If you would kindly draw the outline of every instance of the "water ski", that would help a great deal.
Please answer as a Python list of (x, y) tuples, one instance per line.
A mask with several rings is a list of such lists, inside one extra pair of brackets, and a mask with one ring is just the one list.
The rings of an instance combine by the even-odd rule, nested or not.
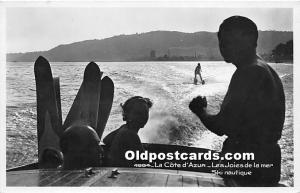
[(36, 84), (37, 106), (37, 125), (38, 147), (38, 155), (39, 165), (42, 169), (46, 165), (55, 164), (51, 166), (59, 165), (62, 160), (60, 152), (59, 143), (59, 138), (62, 134), (61, 115), (60, 97), (59, 78), (53, 79), (50, 65), (48, 61), (44, 58), (41, 55), (36, 61), (34, 65), (34, 69)]
[[(198, 81), (197, 78), (194, 78), (194, 83), (196, 86)], [(202, 78), (201, 84), (204, 85), (205, 84), (205, 80), (203, 79)]]
[(90, 62), (85, 69), (83, 81), (73, 103), (63, 125), (64, 130), (72, 125), (77, 124), (86, 125), (90, 126), (95, 129), (97, 128), (99, 105), (100, 94), (101, 88), (101, 79), (102, 73), (99, 68), (97, 64), (93, 62)]
[(98, 121), (96, 131), (100, 139), (102, 135), (108, 119), (112, 106), (113, 99), (114, 95), (114, 84), (112, 80), (109, 77), (105, 76), (101, 81), (101, 90), (99, 108), (98, 117)]
[(194, 78), (194, 83), (196, 86), (198, 81), (197, 78)]

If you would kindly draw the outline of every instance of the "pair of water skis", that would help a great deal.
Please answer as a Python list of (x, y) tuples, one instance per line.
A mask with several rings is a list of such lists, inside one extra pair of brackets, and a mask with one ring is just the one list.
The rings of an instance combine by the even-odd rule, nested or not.
[(112, 105), (114, 93), (114, 85), (112, 80), (106, 76), (102, 79), (103, 72), (101, 72), (97, 64), (91, 61), (86, 67), (84, 73), (83, 81), (67, 116), (64, 122), (62, 120), (59, 78), (53, 78), (51, 68), (49, 62), (41, 56), (35, 61), (34, 70), (36, 82), (37, 102), (37, 124), (38, 146), (38, 153), (39, 167), (43, 168), (47, 167), (47, 163), (46, 159), (56, 159), (46, 154), (59, 156), (60, 152), (59, 140), (65, 130), (74, 125), (85, 125), (93, 128), (97, 133), (100, 139), (102, 135), (110, 113)]
[[(194, 80), (194, 84), (197, 85), (198, 81), (195, 77)], [(203, 86), (205, 84), (205, 80), (203, 80), (200, 82)]]

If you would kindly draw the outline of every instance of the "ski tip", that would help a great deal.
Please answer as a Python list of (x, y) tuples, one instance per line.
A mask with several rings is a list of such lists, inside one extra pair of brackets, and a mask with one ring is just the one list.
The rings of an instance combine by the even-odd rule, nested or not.
[(39, 56), (36, 60), (35, 62), (36, 64), (39, 63), (48, 63), (48, 60), (42, 56)]
[(52, 74), (50, 65), (47, 59), (42, 56), (39, 56), (35, 62), (34, 67), (35, 76), (40, 80), (52, 80)]
[(96, 80), (100, 79), (100, 74), (101, 74), (100, 70), (98, 66), (95, 62), (90, 62), (85, 69), (84, 76), (84, 80)]
[(51, 66), (50, 65), (47, 59), (42, 56), (39, 56), (36, 60), (34, 66), (35, 70), (40, 67), (43, 66), (43, 67), (47, 66)]
[(106, 76), (101, 80), (102, 86), (104, 84), (113, 88), (114, 88), (114, 84), (111, 78), (107, 76)]
[(107, 81), (112, 82), (111, 78), (110, 78), (107, 76), (106, 76), (101, 80), (103, 81)]

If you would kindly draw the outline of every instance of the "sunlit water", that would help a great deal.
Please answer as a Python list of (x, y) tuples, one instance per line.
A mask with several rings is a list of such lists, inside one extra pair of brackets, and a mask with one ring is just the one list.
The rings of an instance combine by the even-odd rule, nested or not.
[[(97, 62), (104, 76), (109, 76), (115, 84), (115, 95), (112, 110), (103, 137), (111, 131), (118, 128), (123, 123), (119, 104), (124, 102), (130, 97), (138, 95), (150, 98), (154, 103), (150, 113), (150, 118), (145, 128), (141, 129), (139, 134), (143, 142), (175, 144), (200, 147), (220, 150), (224, 137), (219, 137), (206, 130), (198, 118), (189, 111), (188, 105), (192, 98), (198, 95), (207, 95), (210, 112), (218, 112), (221, 102), (226, 91), (231, 77), (235, 69), (233, 65), (222, 62), (202, 62), (202, 72), (206, 85), (193, 85), (194, 71), (197, 62), (125, 62), (111, 63)], [(36, 113), (36, 96), (33, 63), (7, 63), (7, 139), (7, 167), (10, 167), (37, 161)], [(285, 88), (287, 108), (285, 126), (280, 144), (282, 148), (282, 179), (286, 184), (293, 185), (293, 80), (293, 66), (288, 64), (271, 64), (282, 79)], [(84, 69), (87, 63), (57, 63), (51, 62), (53, 77), (60, 77), (62, 112), (64, 120), (71, 106), (82, 81)]]

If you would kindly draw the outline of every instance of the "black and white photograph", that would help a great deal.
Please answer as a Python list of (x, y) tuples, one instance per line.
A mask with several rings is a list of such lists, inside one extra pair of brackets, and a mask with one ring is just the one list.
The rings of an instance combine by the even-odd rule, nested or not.
[(294, 187), (294, 140), (294, 79), (294, 7), (290, 6), (250, 6), (202, 6), (190, 4), (145, 6), (126, 3), (115, 6), (73, 6), (69, 3), (63, 6), (53, 6), (45, 4), (23, 3), (27, 6), (5, 6), (5, 62), (6, 121), (5, 150), (6, 156), (5, 187), (12, 187), (80, 187), (84, 186), (103, 187)]

